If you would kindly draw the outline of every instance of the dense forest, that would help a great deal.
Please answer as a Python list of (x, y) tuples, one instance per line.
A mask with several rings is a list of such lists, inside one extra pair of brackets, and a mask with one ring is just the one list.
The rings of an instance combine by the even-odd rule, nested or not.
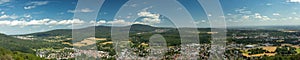
[(18, 51), (28, 53), (36, 53), (33, 50), (37, 49), (50, 47), (57, 48), (64, 48), (62, 47), (67, 46), (60, 43), (50, 43), (45, 41), (37, 40), (24, 40), (12, 37), (13, 36), (3, 35), (5, 34), (0, 34), (0, 47), (1, 47), (14, 51)]
[(24, 53), (17, 51), (12, 51), (5, 49), (1, 47), (0, 48), (0, 60), (46, 60), (43, 58), (38, 57), (33, 54), (28, 53)]

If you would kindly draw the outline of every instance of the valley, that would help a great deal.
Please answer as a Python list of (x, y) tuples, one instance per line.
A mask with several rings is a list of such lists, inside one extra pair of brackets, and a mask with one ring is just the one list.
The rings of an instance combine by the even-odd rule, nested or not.
[[(120, 44), (126, 47), (126, 43), (129, 43), (129, 48), (122, 50), (122, 52), (117, 52), (114, 47), (115, 42), (111, 39), (110, 35), (110, 31), (111, 27), (105, 26), (97, 26), (95, 29), (95, 37), (90, 37), (77, 41), (72, 41), (72, 30), (65, 29), (42, 32), (30, 34), (20, 35), (0, 35), (1, 39), (0, 42), (2, 47), (9, 50), (14, 51), (18, 51), (26, 53), (32, 54), (41, 58), (48, 59), (74, 59), (78, 58), (85, 59), (149, 59), (181, 59), (185, 58), (196, 59), (206, 59), (210, 56), (211, 42), (211, 34), (217, 34), (217, 32), (211, 32), (209, 28), (198, 28), (198, 32), (190, 32), (193, 33), (197, 33), (200, 39), (199, 43), (193, 44), (185, 44), (181, 45), (180, 36), (177, 29), (173, 28), (154, 27), (150, 26), (137, 24), (138, 25), (132, 25), (130, 31), (129, 39), (126, 41), (119, 41), (124, 44)], [(228, 29), (227, 36), (226, 50), (223, 56), (227, 59), (269, 59), (284, 58), (280, 56), (288, 56), (295, 57), (299, 55), (300, 35), (298, 32), (300, 30), (277, 30), (255, 29)], [(155, 51), (150, 51), (154, 49), (150, 49), (149, 38), (154, 34), (161, 34), (166, 40), (166, 45), (167, 49), (159, 49)], [(182, 51), (188, 51), (189, 53), (182, 54)], [(153, 56), (152, 53), (158, 54), (158, 56)], [(291, 58), (285, 57), (283, 57), (289, 59)]]

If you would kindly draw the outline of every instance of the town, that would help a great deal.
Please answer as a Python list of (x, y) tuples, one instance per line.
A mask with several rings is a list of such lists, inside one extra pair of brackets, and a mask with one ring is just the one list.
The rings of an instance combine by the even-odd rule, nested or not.
[[(169, 42), (165, 44), (167, 46), (164, 46), (160, 43), (161, 46), (153, 46), (151, 47), (148, 41), (143, 40), (145, 36), (142, 36), (142, 34), (147, 34), (150, 32), (145, 32), (141, 33), (137, 33), (131, 37), (128, 41), (122, 41), (122, 43), (129, 43), (130, 47), (129, 48), (125, 48), (117, 52), (114, 48), (114, 42), (109, 38), (102, 38), (90, 37), (78, 42), (72, 43), (72, 39), (62, 36), (55, 36), (47, 38), (42, 39), (49, 42), (58, 42), (62, 44), (70, 45), (71, 46), (58, 49), (50, 48), (36, 49), (36, 55), (48, 59), (73, 59), (83, 55), (87, 57), (98, 59), (137, 59), (141, 60), (146, 59), (188, 59), (186, 58), (193, 59), (200, 59), (205, 60), (209, 59), (210, 54), (213, 50), (210, 43), (195, 43), (179, 45), (173, 45)], [(300, 39), (300, 35), (298, 31), (289, 30), (289, 31), (283, 30), (285, 31), (279, 30), (229, 30), (227, 38), (226, 47), (223, 57), (225, 59), (235, 60), (246, 59), (276, 59), (277, 56), (299, 56), (300, 52), (300, 44), (299, 46)], [(30, 40), (39, 39), (32, 36), (17, 36), (17, 38), (21, 38), (23, 39)], [(200, 36), (207, 35), (212, 35), (212, 32), (208, 32), (204, 33), (199, 33)], [(81, 48), (80, 47), (90, 46), (94, 46), (92, 50)], [(155, 31), (162, 33), (160, 29)], [(211, 40), (208, 37), (207, 40)], [(154, 50), (153, 47), (157, 47)]]

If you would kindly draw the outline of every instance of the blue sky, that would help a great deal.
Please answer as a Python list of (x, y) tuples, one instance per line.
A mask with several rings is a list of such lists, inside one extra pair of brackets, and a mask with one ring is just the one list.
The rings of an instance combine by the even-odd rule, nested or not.
[[(47, 31), (55, 29), (71, 29), (73, 24), (77, 24), (81, 26), (91, 26), (90, 24), (94, 23), (98, 25), (109, 25), (114, 24), (121, 25), (140, 24), (144, 24), (148, 25), (165, 27), (174, 26), (171, 20), (179, 20), (183, 22), (189, 22), (194, 24), (198, 27), (209, 27), (211, 24), (207, 18), (211, 14), (206, 14), (200, 4), (197, 0), (159, 0), (106, 0), (99, 11), (97, 11), (92, 8), (84, 8), (75, 10), (77, 5), (78, 0), (0, 0), (0, 33), (10, 34), (26, 34), (30, 33)], [(300, 0), (220, 0), (221, 5), (225, 16), (226, 26), (258, 26), (281, 25), (299, 25), (300, 21)], [(97, 18), (94, 20), (89, 20), (79, 19), (73, 18), (74, 13), (94, 13), (99, 12)], [(168, 17), (176, 17), (179, 19), (172, 19)], [(187, 12), (191, 15), (183, 14)], [(190, 16), (193, 19), (189, 19)]]

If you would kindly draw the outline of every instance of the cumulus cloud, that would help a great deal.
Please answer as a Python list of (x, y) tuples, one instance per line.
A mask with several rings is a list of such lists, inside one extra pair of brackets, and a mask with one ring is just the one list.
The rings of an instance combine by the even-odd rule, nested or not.
[(28, 9), (32, 9), (38, 7), (36, 6), (40, 6), (45, 5), (49, 3), (48, 1), (36, 1), (28, 3), (26, 4), (28, 5), (23, 8), (27, 10)]
[(147, 8), (145, 9), (144, 9), (138, 13), (137, 14), (138, 17), (142, 17), (141, 21), (130, 22), (123, 19), (117, 19), (106, 21), (107, 20), (93, 21), (88, 22), (96, 25), (114, 25), (118, 26), (123, 25), (140, 24), (152, 25), (160, 23), (161, 21), (160, 16), (162, 15), (153, 13), (147, 11), (148, 8)]
[(129, 22), (125, 20), (121, 19), (114, 19), (116, 20), (109, 21), (101, 20), (97, 22), (95, 21), (90, 21), (91, 24), (98, 25), (109, 25), (122, 26), (136, 24), (140, 24), (151, 25), (151, 24), (143, 22), (137, 22), (139, 21), (135, 22)]
[(255, 18), (262, 18), (262, 17), (259, 13), (255, 13)]
[(264, 16), (258, 13), (255, 13), (254, 18), (256, 18), (262, 20), (269, 20), (272, 19), (267, 16)]
[(65, 25), (78, 24), (82, 24), (86, 23), (82, 20), (78, 19), (62, 20), (58, 21), (50, 19), (42, 19), (40, 20), (32, 20), (28, 21), (22, 20), (6, 20), (0, 21), (0, 25), (11, 26), (32, 26), (47, 25)]
[(0, 21), (0, 26), (22, 26), (20, 27), (29, 26), (45, 26), (43, 25), (51, 27), (58, 25), (83, 25), (87, 26), (102, 25), (113, 25), (111, 24), (118, 26), (128, 25), (135, 24), (148, 24), (150, 23), (138, 22), (128, 22), (122, 19), (117, 19), (110, 21), (101, 20), (99, 21), (94, 21), (86, 22), (82, 20), (78, 19), (61, 20), (56, 20), (45, 18), (46, 19), (34, 20), (27, 20), (29, 21), (23, 20), (4, 20)]
[(265, 5), (270, 6), (274, 4), (268, 3)]
[(24, 15), (25, 18), (32, 18), (32, 16), (30, 15)]
[(1, 17), (0, 15), (0, 19), (15, 19), (19, 17), (15, 15), (2, 15)]
[(281, 14), (277, 13), (273, 13), (274, 16), (279, 16)]
[(81, 24), (85, 23), (85, 22), (79, 19), (74, 19), (72, 20), (64, 20), (60, 21), (56, 24), (61, 25), (76, 24)]
[(84, 9), (73, 10), (69, 10), (66, 12), (74, 13), (78, 12), (85, 13), (91, 12), (95, 11), (89, 8), (82, 8)]
[[(226, 20), (229, 22), (241, 22), (245, 20), (252, 21), (261, 21), (274, 20), (278, 20), (274, 18), (270, 18), (269, 16), (260, 14), (261, 13), (254, 13), (248, 10), (247, 11), (245, 7), (242, 7), (244, 8), (240, 8), (235, 10), (233, 10), (237, 13), (235, 14), (228, 13), (226, 17)], [(281, 14), (277, 13), (273, 13), (273, 16), (278, 16)]]
[(12, 22), (10, 21), (6, 21), (8, 20), (4, 21), (0, 21), (0, 25), (8, 25)]
[(98, 25), (102, 25), (108, 23), (104, 20), (101, 20), (97, 22), (95, 21), (90, 21), (91, 24)]
[(251, 16), (242, 16), (243, 19), (248, 20), (250, 17)]
[(120, 19), (116, 19), (112, 21), (108, 21), (107, 24), (122, 25), (128, 25), (133, 24), (131, 22), (127, 22), (124, 20)]
[(49, 23), (47, 22), (51, 20), (49, 19), (43, 19), (41, 20), (32, 20), (28, 22), (25, 22), (27, 26), (28, 25), (43, 25)]
[(27, 10), (28, 9), (32, 9), (36, 7), (37, 6), (28, 6), (23, 8)]
[(160, 20), (159, 16), (160, 18), (160, 14), (156, 14), (146, 11), (142, 11), (137, 14), (139, 17), (146, 17), (142, 19), (142, 22), (145, 23), (152, 24), (156, 24), (161, 22), (161, 18)]
[(293, 2), (300, 3), (300, 0), (289, 0), (286, 2)]
[(207, 16), (212, 16), (212, 14), (207, 14)]
[(127, 22), (126, 20), (120, 19), (115, 19), (111, 21), (109, 21), (101, 20), (97, 22), (95, 21), (91, 21), (88, 23), (93, 24), (97, 26), (98, 25), (110, 25), (121, 26), (135, 24), (146, 24), (151, 25), (149, 23), (141, 22)]
[(5, 3), (10, 2), (10, 0), (0, 0), (0, 4), (4, 4)]
[(6, 13), (2, 11), (1, 14), (5, 14)]

